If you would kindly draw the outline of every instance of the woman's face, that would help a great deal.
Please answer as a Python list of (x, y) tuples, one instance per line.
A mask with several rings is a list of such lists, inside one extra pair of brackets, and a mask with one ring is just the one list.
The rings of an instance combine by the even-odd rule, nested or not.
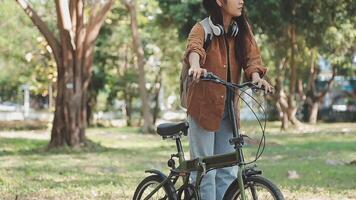
[(244, 1), (242, 0), (216, 0), (218, 4), (222, 9), (222, 10), (224, 13), (233, 17), (236, 17), (241, 16), (243, 7), (244, 5)]

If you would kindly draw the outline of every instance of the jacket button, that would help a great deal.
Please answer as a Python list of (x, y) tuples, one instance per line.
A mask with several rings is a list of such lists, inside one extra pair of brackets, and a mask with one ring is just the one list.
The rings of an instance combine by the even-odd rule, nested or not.
[(223, 100), (224, 96), (224, 95), (222, 95), (221, 97)]
[(224, 68), (226, 68), (226, 65), (223, 65)]

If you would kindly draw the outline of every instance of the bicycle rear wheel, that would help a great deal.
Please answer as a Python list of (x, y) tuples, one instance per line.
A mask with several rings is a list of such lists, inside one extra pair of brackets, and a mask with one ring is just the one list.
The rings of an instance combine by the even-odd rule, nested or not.
[[(246, 200), (284, 200), (284, 198), (281, 192), (276, 185), (275, 186), (272, 182), (265, 178), (261, 176), (252, 176), (245, 179), (245, 188)], [(229, 187), (226, 192), (224, 196), (224, 200), (239, 200), (241, 195), (240, 194), (240, 190), (238, 187), (238, 183), (236, 179)]]
[[(144, 200), (160, 183), (164, 181), (164, 178), (161, 177), (157, 175), (152, 175), (147, 177), (143, 180), (141, 182), (136, 189), (133, 199), (134, 200)], [(175, 190), (173, 185), (168, 183), (164, 185), (153, 195), (153, 196), (148, 199), (152, 200), (175, 200), (176, 198)]]

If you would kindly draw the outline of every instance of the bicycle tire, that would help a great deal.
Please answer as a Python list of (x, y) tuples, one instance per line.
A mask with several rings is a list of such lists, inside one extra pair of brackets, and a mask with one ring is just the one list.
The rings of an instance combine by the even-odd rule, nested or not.
[[(148, 188), (150, 186), (154, 184), (157, 185), (164, 181), (165, 180), (163, 177), (156, 175), (151, 175), (142, 180), (138, 186), (137, 187), (134, 194), (133, 200), (142, 200), (146, 197), (143, 195)], [(175, 189), (173, 185), (168, 182), (160, 188), (157, 192), (161, 193), (161, 195), (155, 198), (155, 196), (151, 197), (150, 200), (157, 200), (155, 199), (164, 200), (176, 200), (177, 198), (175, 193)], [(154, 191), (152, 190), (156, 187), (153, 187), (151, 191)], [(145, 195), (147, 195), (151, 192), (149, 192)], [(164, 197), (163, 194), (162, 194), (164, 191)], [(162, 189), (163, 187), (163, 191)]]
[(197, 200), (198, 198), (198, 191), (196, 191), (194, 185), (190, 184), (186, 184), (188, 185), (183, 185), (182, 187), (178, 189), (177, 195), (177, 199), (180, 200)]
[[(270, 200), (268, 199), (277, 200), (284, 200), (284, 199), (283, 195), (278, 187), (269, 180), (261, 176), (250, 176), (252, 177), (248, 177), (244, 180), (245, 188), (245, 192), (247, 197), (246, 199), (248, 200), (253, 199), (257, 199)], [(226, 192), (223, 199), (226, 200), (235, 200), (239, 199), (240, 194), (240, 190), (238, 187), (238, 183), (237, 179), (232, 183), (231, 183)], [(259, 188), (264, 190), (262, 192), (258, 191), (258, 194), (257, 193), (255, 188)], [(252, 192), (255, 196), (258, 195), (258, 197), (259, 198), (254, 198)], [(265, 196), (265, 195), (269, 195), (270, 196)]]

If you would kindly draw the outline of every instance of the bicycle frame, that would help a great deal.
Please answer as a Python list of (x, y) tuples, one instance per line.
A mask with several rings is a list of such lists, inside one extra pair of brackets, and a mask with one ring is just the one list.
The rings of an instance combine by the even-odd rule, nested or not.
[(236, 121), (236, 114), (234, 110), (234, 85), (226, 82), (219, 82), (227, 87), (227, 97), (229, 118), (233, 126), (233, 138), (229, 139), (230, 144), (234, 146), (235, 151), (230, 153), (199, 158), (191, 160), (185, 160), (184, 153), (180, 139), (180, 135), (174, 138), (176, 142), (178, 154), (173, 154), (171, 159), (176, 156), (179, 160), (179, 166), (176, 168), (172, 166), (171, 172), (168, 177), (155, 188), (145, 199), (146, 200), (150, 198), (155, 193), (165, 184), (174, 177), (173, 184), (175, 184), (179, 177), (183, 177), (183, 185), (182, 187), (188, 184), (190, 172), (197, 171), (197, 179), (195, 185), (195, 189), (198, 193), (198, 200), (200, 199), (199, 188), (202, 179), (206, 173), (214, 169), (222, 168), (227, 167), (234, 166), (238, 165), (239, 168), (237, 173), (238, 185), (242, 200), (246, 200), (246, 195), (244, 189), (244, 184), (243, 180), (244, 176), (248, 176), (245, 173), (245, 168), (244, 157), (242, 149), (244, 142), (244, 138), (240, 133)]

